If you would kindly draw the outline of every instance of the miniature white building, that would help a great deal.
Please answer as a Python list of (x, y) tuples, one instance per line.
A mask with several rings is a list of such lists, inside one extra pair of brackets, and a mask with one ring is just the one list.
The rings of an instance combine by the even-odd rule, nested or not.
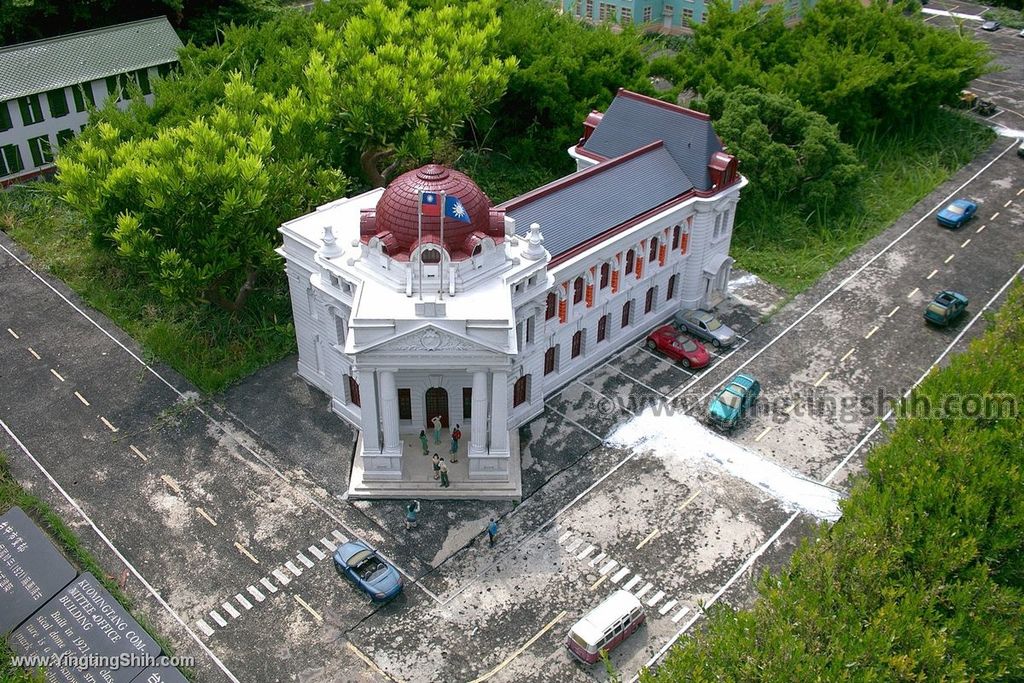
[[(281, 254), (286, 259), (299, 352), (298, 373), (330, 396), (332, 409), (360, 429), (349, 494), (366, 497), (405, 497), (417, 487), (435, 487), (420, 459), (419, 430), (432, 431), (431, 418), (439, 415), (445, 428), (459, 423), (468, 436), (466, 479), (443, 491), (447, 497), (460, 490), (472, 497), (521, 496), (517, 428), (543, 411), (544, 397), (666, 320), (676, 309), (713, 307), (725, 296), (732, 260), (728, 255), (736, 204), (746, 180), (737, 172), (736, 159), (725, 153), (706, 115), (621, 89), (606, 113), (589, 115), (580, 142), (569, 150), (579, 171), (497, 206), (463, 173), (432, 164), (397, 177), (388, 187), (330, 203), (283, 225)], [(440, 193), (460, 199), (470, 221), (443, 220), (418, 215), (420, 192)]]
[(55, 151), (80, 132), (87, 122), (90, 109), (102, 105), (109, 97), (116, 97), (120, 107), (127, 107), (128, 81), (136, 82), (147, 102), (152, 103), (151, 82), (178, 61), (177, 52), (183, 45), (165, 16), (70, 34), (0, 48), (0, 187), (32, 178), (52, 169)]

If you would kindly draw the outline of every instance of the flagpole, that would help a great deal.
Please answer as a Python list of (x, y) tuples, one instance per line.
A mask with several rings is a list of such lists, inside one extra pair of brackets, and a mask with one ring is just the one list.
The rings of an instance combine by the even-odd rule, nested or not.
[(422, 214), (423, 192), (422, 190), (418, 190), (418, 238), (417, 245), (419, 250), (418, 267), (418, 282), (419, 298), (422, 302), (422, 270)]
[(440, 248), (441, 258), (439, 271), (439, 300), (443, 299), (444, 285), (444, 272), (445, 268), (444, 255), (445, 251), (444, 232), (444, 223), (446, 203), (446, 193), (440, 192), (438, 196), (440, 208), (440, 234), (441, 250)]

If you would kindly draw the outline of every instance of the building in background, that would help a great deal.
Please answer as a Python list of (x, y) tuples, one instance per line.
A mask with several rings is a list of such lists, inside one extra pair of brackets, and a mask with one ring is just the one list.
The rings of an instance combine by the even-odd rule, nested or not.
[[(712, 0), (558, 0), (563, 12), (594, 23), (607, 22), (620, 25), (634, 24), (669, 33), (686, 33), (691, 23), (704, 23)], [(765, 5), (784, 4), (787, 11), (795, 15), (802, 9), (802, 0), (766, 0)], [(738, 9), (749, 2), (747, 0), (730, 0), (733, 10)]]
[(35, 177), (53, 168), (54, 155), (61, 146), (80, 132), (87, 123), (89, 110), (104, 103), (110, 97), (118, 98), (119, 106), (127, 106), (128, 81), (136, 83), (148, 102), (152, 102), (152, 80), (166, 73), (177, 60), (182, 43), (166, 18), (162, 16), (0, 48), (0, 187)]
[[(732, 262), (729, 251), (736, 205), (745, 180), (738, 172), (736, 159), (724, 151), (707, 115), (621, 89), (605, 113), (589, 114), (580, 141), (569, 150), (578, 171), (497, 206), (464, 173), (431, 164), (398, 176), (389, 186), (333, 202), (281, 226), (299, 354), (298, 375), (330, 396), (330, 408), (360, 430), (348, 493), (352, 497), (520, 497), (519, 427), (543, 412), (545, 397), (644, 335), (681, 309), (714, 307), (725, 296)], [(445, 430), (461, 425), (466, 455), (449, 468), (453, 486), (438, 490), (418, 437), (421, 429), (432, 435), (435, 416)], [(446, 453), (447, 436), (436, 449)]]

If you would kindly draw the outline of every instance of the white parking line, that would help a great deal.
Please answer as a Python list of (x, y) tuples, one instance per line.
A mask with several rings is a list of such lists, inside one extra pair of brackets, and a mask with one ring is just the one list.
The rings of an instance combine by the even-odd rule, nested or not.
[(59, 381), (64, 382), (66, 381), (55, 369), (51, 368), (50, 371)]
[(767, 433), (773, 429), (773, 425), (769, 425), (755, 438), (755, 442), (759, 442)]
[(41, 360), (41, 356), (31, 347), (27, 347), (28, 351), (37, 359), (35, 360)]
[(896, 313), (896, 312), (900, 310), (901, 306), (897, 305), (891, 312), (885, 317), (890, 318)]
[(240, 613), (234, 606), (227, 602), (222, 603), (222, 608), (233, 618), (238, 618), (240, 615)]
[(202, 619), (200, 619), (195, 622), (204, 635), (208, 637), (214, 635), (214, 630)]
[(976, 234), (982, 232), (986, 227), (987, 226), (983, 224), (976, 230)]
[(685, 508), (691, 503), (700, 495), (701, 491), (697, 490), (688, 498), (682, 504), (678, 506), (677, 511), (681, 511)]
[(664, 615), (674, 607), (677, 603), (677, 599), (672, 599), (672, 600), (665, 602), (659, 610), (659, 614)]
[(260, 579), (260, 583), (272, 594), (277, 592), (277, 587), (265, 577)]
[(960, 248), (964, 248), (972, 241), (971, 238), (969, 238), (963, 242), (960, 247)]
[(865, 335), (865, 339), (870, 339), (880, 328), (880, 326), (876, 325)]
[(814, 383), (813, 387), (818, 387), (823, 381), (829, 377), (830, 373), (827, 371)]
[(120, 430), (119, 429), (111, 424), (105, 417), (101, 416), (100, 418), (104, 425), (108, 427), (112, 432), (116, 432)]
[(652, 540), (661, 534), (660, 529), (656, 528), (635, 547), (636, 550), (639, 550)]
[(640, 582), (641, 578), (639, 574), (634, 574), (632, 578), (622, 587), (628, 591), (638, 583)]
[(14, 332), (11, 328), (7, 328), (7, 330), (10, 334), (12, 336), (16, 339), (20, 339), (19, 335)]
[(952, 260), (954, 259), (956, 253), (952, 253), (945, 259), (944, 263), (947, 264)]
[(604, 438), (598, 435), (586, 427), (580, 424), (560, 411), (554, 408), (549, 404), (545, 403), (544, 409), (549, 410), (565, 419), (566, 421), (584, 431), (594, 437), (598, 442), (602, 443), (606, 442)]
[(242, 595), (240, 594), (235, 594), (235, 599), (243, 608), (247, 610), (251, 610), (253, 606), (251, 602)]
[(1011, 200), (1008, 200), (1004, 203), (1003, 208), (1007, 208), (1011, 203), (1012, 205), (1013, 199), (1009, 199)]
[(209, 613), (211, 618), (222, 628), (226, 626), (227, 624), (226, 620), (217, 612), (214, 610)]
[(612, 559), (607, 562), (599, 571), (599, 575), (605, 575), (609, 573), (612, 569), (618, 566), (618, 562)]
[(920, 291), (919, 287), (915, 287), (907, 296), (908, 299), (913, 297), (916, 293)]
[(938, 270), (934, 269), (926, 278), (926, 280), (930, 280), (937, 274)]
[(616, 584), (626, 575), (631, 571), (627, 568), (623, 566), (616, 574), (611, 577), (611, 581)]
[(75, 391), (74, 394), (86, 407), (90, 406), (90, 403), (77, 391)]
[(994, 213), (990, 219), (991, 220), (995, 220), (1000, 214), (1000, 212), (996, 212), (995, 215)]
[(145, 462), (149, 460), (138, 448), (133, 445), (129, 445), (129, 449), (137, 456)]
[(298, 595), (294, 595), (295, 600), (308, 612), (319, 622), (323, 623), (323, 617), (308, 604), (300, 597)]
[(265, 598), (264, 594), (258, 589), (254, 586), (251, 585), (247, 587), (247, 590), (253, 597), (257, 602), (262, 602)]
[(854, 347), (851, 347), (844, 355), (840, 360), (839, 363), (843, 363), (848, 357), (854, 353), (855, 349)]
[(667, 395), (632, 376), (614, 366), (607, 366), (614, 371), (622, 375), (628, 379), (663, 398), (667, 398)]

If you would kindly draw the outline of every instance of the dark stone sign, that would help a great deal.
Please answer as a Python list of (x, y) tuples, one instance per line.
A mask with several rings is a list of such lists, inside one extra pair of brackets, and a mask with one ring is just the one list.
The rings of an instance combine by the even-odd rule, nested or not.
[(75, 578), (76, 570), (61, 554), (33, 521), (17, 506), (0, 516), (0, 637), (13, 630), (66, 586)]
[(14, 632), (10, 639), (11, 648), (18, 654), (39, 656), (46, 667), (46, 681), (93, 683), (131, 683), (161, 655), (159, 646), (120, 605), (92, 574), (84, 573), (53, 598), (32, 617)]
[(187, 679), (175, 668), (168, 666), (156, 666), (148, 668), (133, 680), (133, 683), (188, 683)]

